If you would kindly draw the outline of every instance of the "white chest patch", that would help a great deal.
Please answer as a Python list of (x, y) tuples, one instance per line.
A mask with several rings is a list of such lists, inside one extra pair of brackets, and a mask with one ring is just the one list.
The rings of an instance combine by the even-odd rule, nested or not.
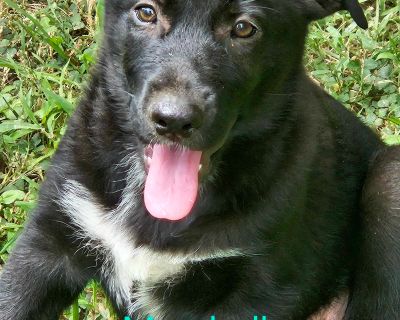
[[(120, 207), (111, 212), (105, 210), (102, 206), (95, 202), (94, 198), (88, 190), (75, 181), (69, 181), (66, 185), (60, 204), (80, 230), (76, 236), (82, 239), (92, 239), (84, 244), (88, 251), (95, 250), (104, 253), (106, 260), (102, 270), (109, 280), (110, 288), (117, 293), (118, 304), (127, 306), (132, 298), (137, 301), (130, 305), (130, 311), (144, 307), (149, 308), (150, 299), (148, 293), (154, 284), (168, 278), (181, 275), (185, 268), (185, 264), (211, 259), (244, 255), (241, 251), (235, 249), (223, 251), (217, 251), (204, 255), (192, 254), (180, 255), (154, 251), (150, 248), (136, 245), (135, 234), (128, 233), (123, 224), (124, 213)], [(138, 288), (133, 297), (131, 292), (133, 282), (138, 283)], [(153, 305), (153, 311), (159, 314), (160, 310), (155, 310)]]

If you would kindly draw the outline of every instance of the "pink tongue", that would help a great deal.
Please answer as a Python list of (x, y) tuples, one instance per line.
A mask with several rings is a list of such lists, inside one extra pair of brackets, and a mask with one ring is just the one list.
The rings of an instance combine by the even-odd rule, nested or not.
[(156, 218), (176, 221), (185, 218), (190, 212), (193, 207), (197, 197), (198, 189), (198, 173), (202, 153), (200, 151), (180, 150), (164, 145), (155, 145), (153, 148), (153, 154), (146, 182), (144, 194), (145, 205), (150, 214)]

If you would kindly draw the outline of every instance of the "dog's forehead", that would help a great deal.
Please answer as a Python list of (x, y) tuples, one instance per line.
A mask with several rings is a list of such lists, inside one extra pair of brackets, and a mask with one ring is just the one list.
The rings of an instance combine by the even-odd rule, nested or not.
[(236, 11), (245, 11), (249, 9), (253, 9), (257, 8), (261, 11), (263, 7), (263, 2), (265, 3), (267, 1), (257, 0), (204, 0), (200, 1), (196, 0), (178, 0), (180, 1), (172, 0), (159, 0), (164, 5), (178, 6), (179, 8), (193, 10), (200, 10), (204, 12), (233, 9)]

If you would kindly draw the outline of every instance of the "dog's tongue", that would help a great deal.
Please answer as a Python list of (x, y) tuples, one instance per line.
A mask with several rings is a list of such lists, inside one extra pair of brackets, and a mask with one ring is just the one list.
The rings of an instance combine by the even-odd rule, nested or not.
[(146, 182), (144, 194), (145, 205), (150, 214), (156, 218), (176, 221), (186, 217), (190, 212), (196, 200), (198, 191), (198, 175), (202, 152), (198, 151), (183, 150), (163, 145), (154, 145), (151, 162)]

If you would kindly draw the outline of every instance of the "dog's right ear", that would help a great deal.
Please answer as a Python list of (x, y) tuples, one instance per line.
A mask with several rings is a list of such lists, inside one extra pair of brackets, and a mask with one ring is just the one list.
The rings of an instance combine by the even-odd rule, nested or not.
[(307, 16), (312, 20), (320, 19), (341, 10), (347, 10), (351, 15), (353, 19), (357, 24), (360, 28), (367, 29), (368, 27), (368, 23), (364, 14), (363, 10), (359, 4), (358, 0), (303, 0)]

